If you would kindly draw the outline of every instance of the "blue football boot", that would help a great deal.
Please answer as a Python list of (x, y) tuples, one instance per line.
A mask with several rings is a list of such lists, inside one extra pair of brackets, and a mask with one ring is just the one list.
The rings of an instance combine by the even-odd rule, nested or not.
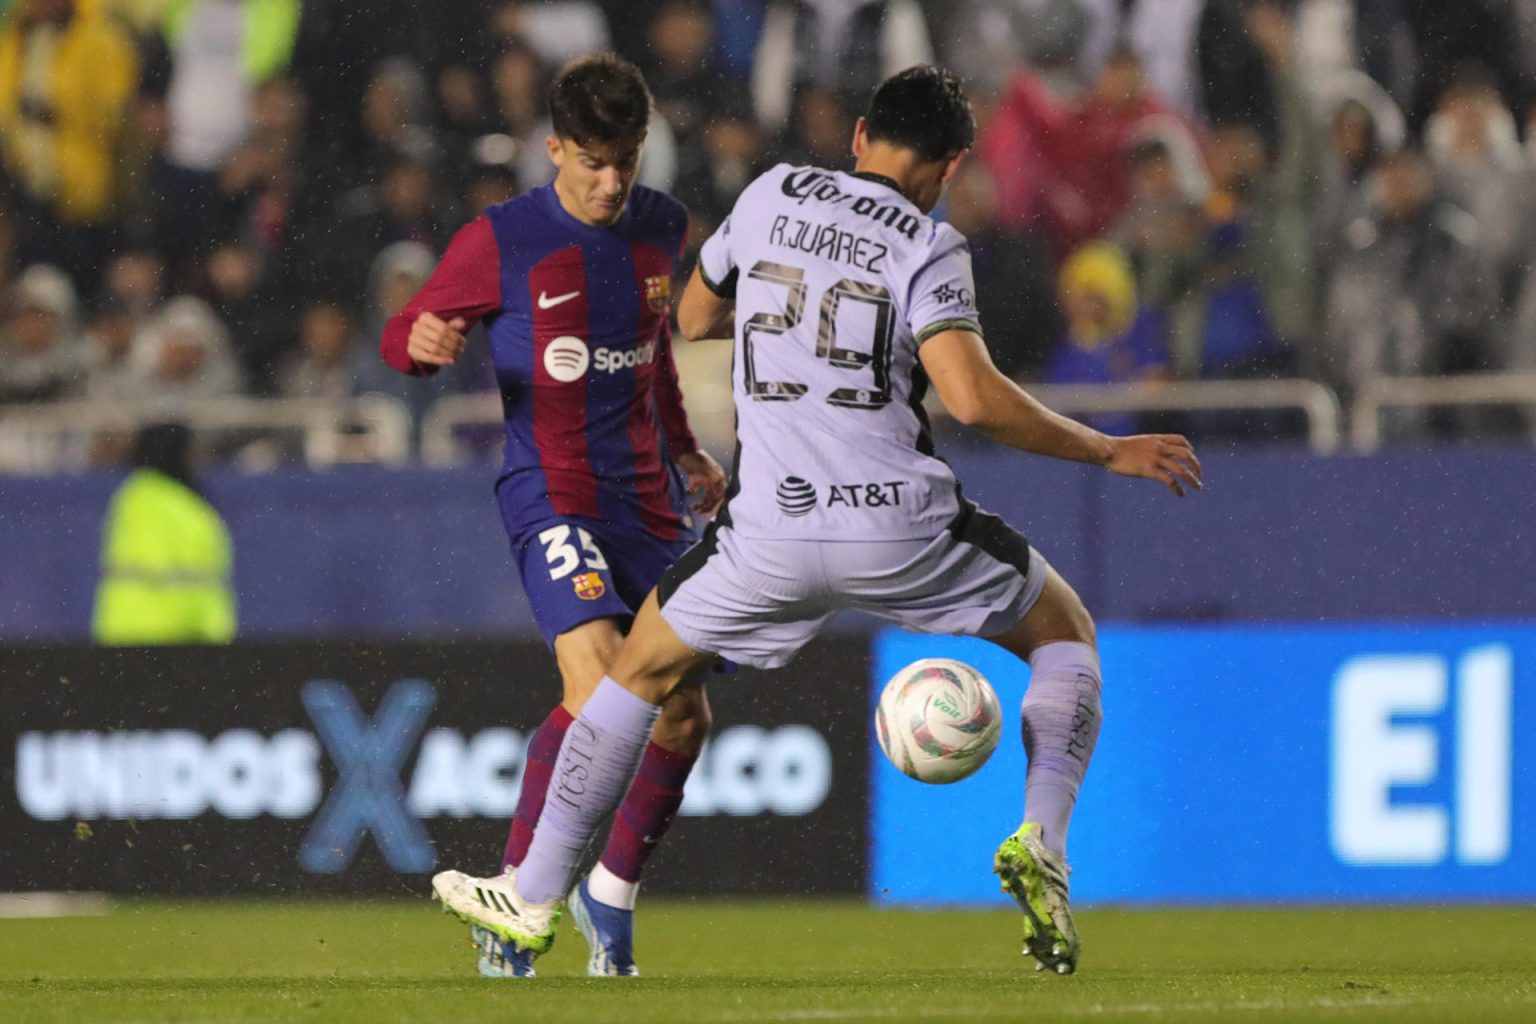
[(480, 975), (489, 978), (535, 978), (534, 956), (530, 951), (505, 944), (491, 930), (473, 924), (470, 929), (471, 939), (478, 950), (477, 968)]
[(582, 879), (566, 898), (571, 917), (590, 950), (587, 972), (590, 977), (634, 977), (640, 974), (634, 961), (633, 946), (633, 911), (610, 906), (596, 900), (589, 892), (587, 880)]

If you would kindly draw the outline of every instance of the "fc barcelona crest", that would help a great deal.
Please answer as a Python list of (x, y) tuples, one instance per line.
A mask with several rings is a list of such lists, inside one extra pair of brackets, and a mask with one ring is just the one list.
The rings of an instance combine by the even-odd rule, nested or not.
[(671, 279), (669, 274), (645, 277), (646, 300), (651, 311), (658, 314), (663, 314), (667, 312), (670, 302), (670, 283)]
[(599, 573), (585, 573), (573, 577), (574, 591), (581, 600), (593, 601), (602, 597), (606, 591), (606, 587)]

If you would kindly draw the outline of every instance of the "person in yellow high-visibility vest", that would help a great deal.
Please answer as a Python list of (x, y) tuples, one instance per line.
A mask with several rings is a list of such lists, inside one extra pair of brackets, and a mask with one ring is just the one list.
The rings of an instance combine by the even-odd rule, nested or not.
[(190, 430), (179, 424), (160, 424), (145, 428), (137, 438), (132, 460), (134, 468), (111, 498), (103, 531), (103, 544), (92, 629), (96, 643), (113, 646), (228, 643), (236, 633), (236, 603), (231, 583), (232, 553), (227, 528), (219, 514), (200, 492), (192, 464)]

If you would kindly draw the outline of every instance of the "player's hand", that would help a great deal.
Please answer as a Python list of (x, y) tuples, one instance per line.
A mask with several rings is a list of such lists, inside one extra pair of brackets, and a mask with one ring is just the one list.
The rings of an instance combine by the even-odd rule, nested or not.
[(1160, 481), (1180, 497), (1185, 496), (1185, 485), (1197, 490), (1203, 489), (1201, 466), (1189, 441), (1181, 435), (1165, 434), (1148, 434), (1112, 438), (1114, 449), (1106, 465), (1110, 471), (1120, 475)]
[(688, 492), (694, 499), (691, 509), (703, 515), (711, 516), (717, 511), (724, 497), (727, 484), (727, 475), (721, 466), (706, 452), (701, 450), (676, 457), (676, 462), (687, 478)]
[(456, 362), (464, 349), (465, 341), (464, 331), (468, 328), (467, 322), (460, 316), (446, 322), (430, 312), (422, 312), (412, 325), (408, 339), (407, 353), (417, 363), (436, 366), (449, 366)]

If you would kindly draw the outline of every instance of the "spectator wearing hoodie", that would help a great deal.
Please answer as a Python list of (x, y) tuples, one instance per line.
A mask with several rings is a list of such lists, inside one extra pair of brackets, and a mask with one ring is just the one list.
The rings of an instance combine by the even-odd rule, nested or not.
[(140, 340), (136, 342), (134, 356), (143, 390), (138, 400), (174, 408), (181, 403), (237, 396), (242, 392), (242, 375), (231, 344), (228, 330), (204, 301), (191, 295), (170, 299), (148, 324)]
[(1314, 226), (1320, 278), (1326, 279), (1348, 223), (1365, 213), (1370, 203), (1367, 186), (1373, 171), (1384, 157), (1396, 152), (1404, 144), (1406, 131), (1402, 113), (1384, 89), (1361, 72), (1338, 75), (1321, 101), (1328, 128), (1328, 143), (1322, 157), (1321, 176)]
[(67, 275), (55, 267), (39, 264), (26, 269), (15, 281), (8, 296), (10, 308), (0, 328), (0, 404), (42, 402), (65, 398), (79, 387), (82, 371), (76, 331), (77, 295)]
[(1425, 130), (1425, 148), (1439, 193), (1452, 203), (1471, 214), (1478, 221), (1481, 243), (1492, 262), (1502, 269), (1527, 257), (1524, 232), (1533, 226), (1529, 219), (1530, 197), (1526, 155), (1519, 142), (1515, 119), (1491, 78), (1475, 67), (1469, 67), (1443, 91)]
[(1317, 373), (1347, 395), (1372, 379), (1385, 375), (1420, 375), (1433, 373), (1488, 337), (1497, 305), (1497, 282), (1488, 269), (1475, 218), (1437, 194), (1429, 164), (1421, 154), (1406, 149), (1385, 158), (1371, 177), (1372, 203), (1368, 211), (1348, 224), (1344, 232), (1345, 247), (1328, 284), (1326, 327), (1318, 354)]

